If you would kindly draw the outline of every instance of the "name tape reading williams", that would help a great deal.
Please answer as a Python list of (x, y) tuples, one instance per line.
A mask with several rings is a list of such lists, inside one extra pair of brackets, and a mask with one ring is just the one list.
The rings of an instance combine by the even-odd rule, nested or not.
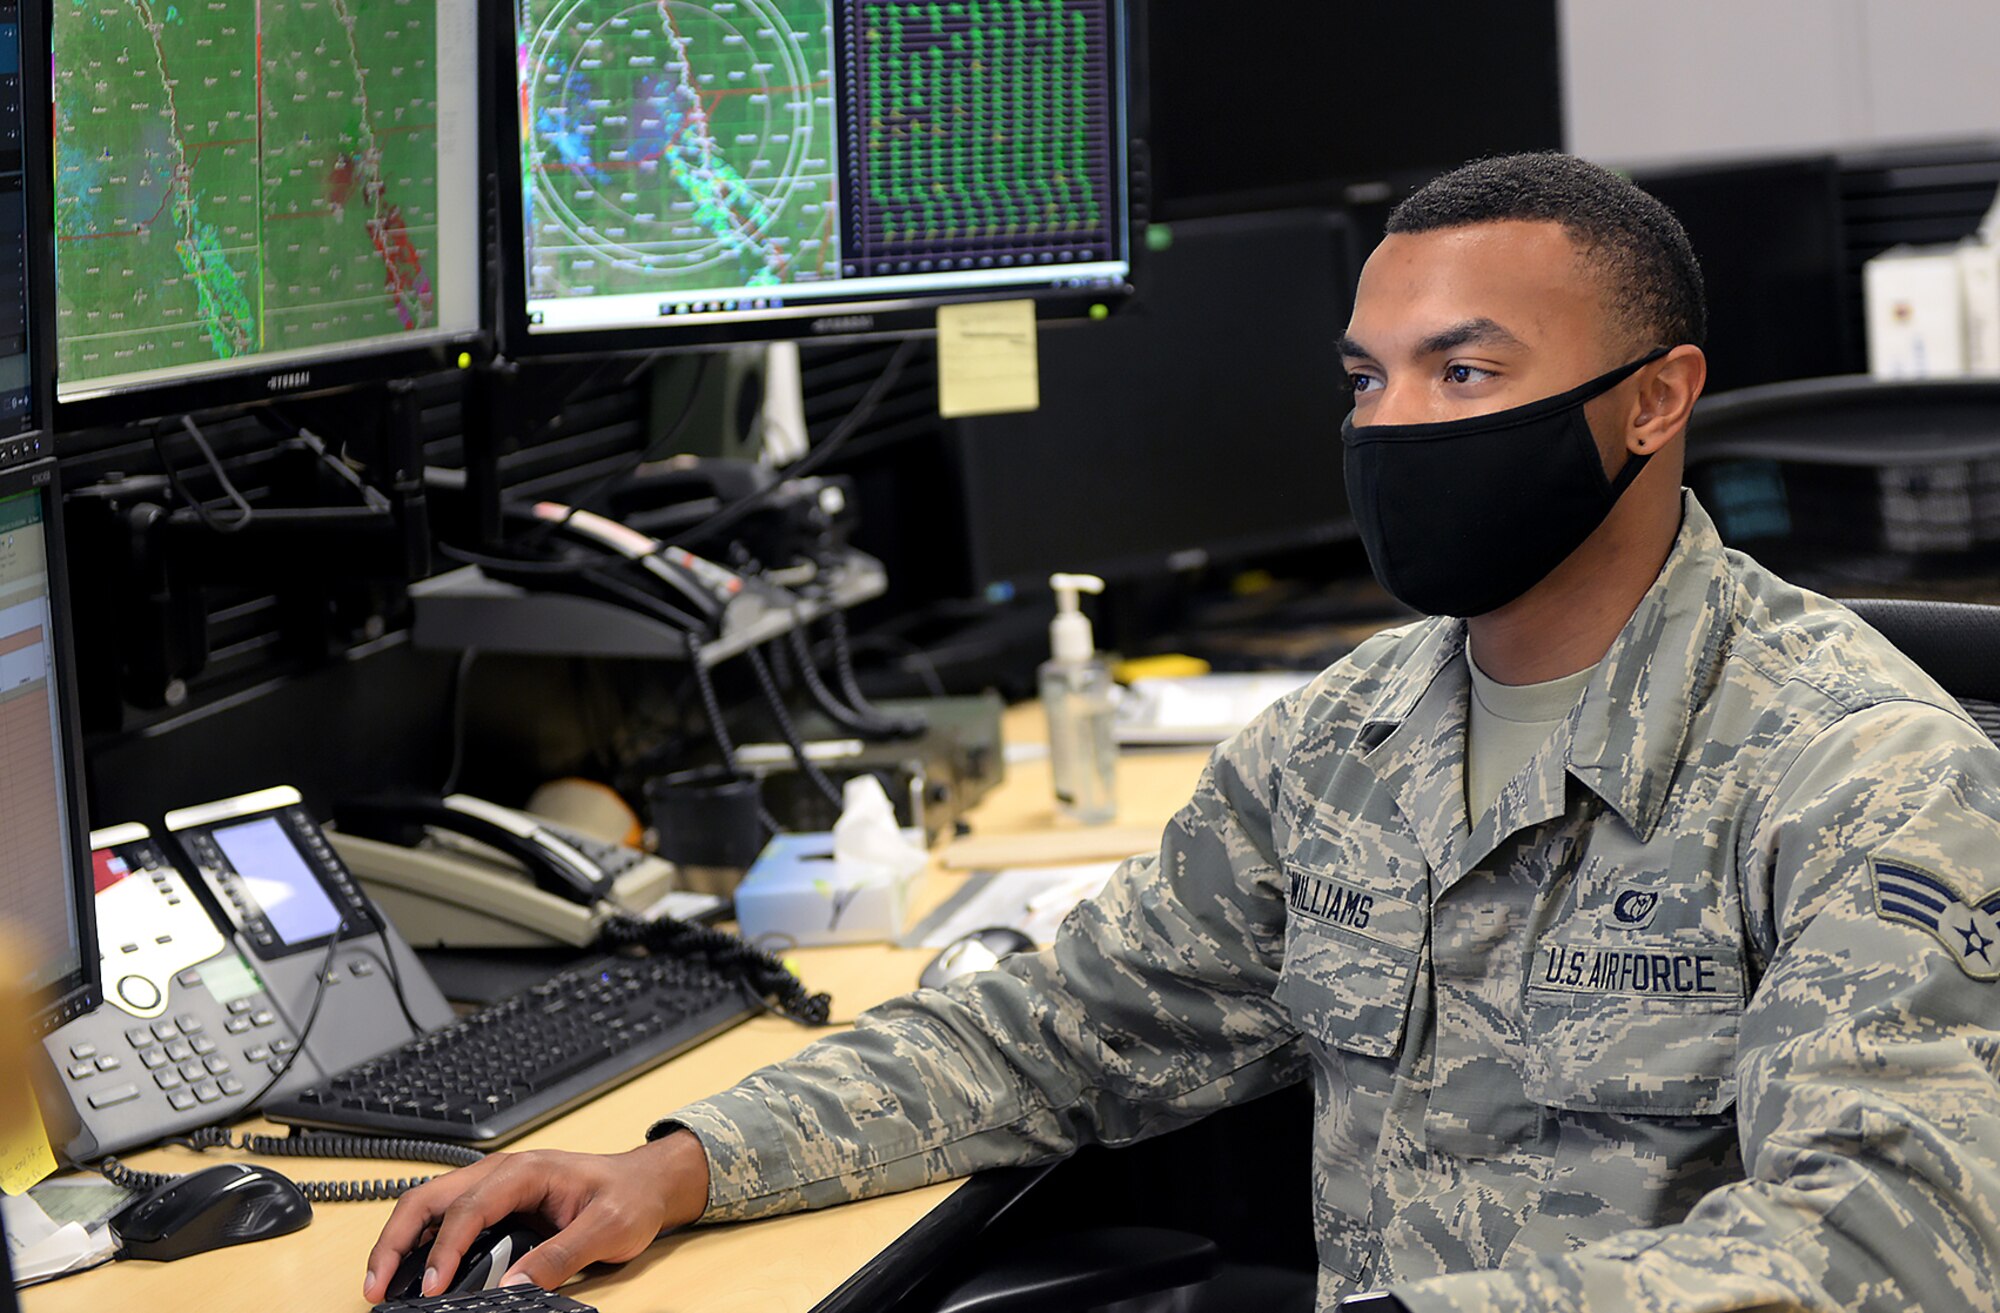
[(1358, 930), (1367, 928), (1374, 905), (1374, 895), (1320, 876), (1294, 872), (1290, 876), (1287, 902), (1290, 907), (1332, 924)]

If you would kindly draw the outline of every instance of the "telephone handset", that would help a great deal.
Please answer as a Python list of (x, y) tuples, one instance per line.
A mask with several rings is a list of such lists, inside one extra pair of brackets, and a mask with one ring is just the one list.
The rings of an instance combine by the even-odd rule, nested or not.
[(673, 547), (608, 517), (546, 500), (533, 505), (534, 518), (579, 541), (628, 559), (672, 590), (700, 615), (706, 628), (719, 631), (725, 607), (744, 591), (744, 579), (726, 568), (677, 547)]
[(280, 787), (169, 814), (166, 825), (184, 860), (177, 866), (163, 843), (141, 824), (120, 825), (92, 832), (99, 945), (107, 988), (105, 1005), (44, 1037), (61, 1095), (48, 1110), (58, 1147), (71, 1162), (83, 1162), (233, 1117), (400, 1044), (450, 1021), (453, 1012), (398, 932), (378, 914), (323, 837), (294, 789)]
[(721, 899), (674, 890), (677, 872), (672, 864), (639, 850), (594, 839), (553, 821), (462, 794), (443, 798), (404, 796), (336, 804), (332, 843), (375, 900), (414, 945), (459, 948), (585, 946), (596, 943), (606, 923), (616, 916), (702, 920), (721, 910)]
[(422, 841), (428, 827), (460, 834), (504, 855), (528, 874), (538, 889), (586, 905), (612, 897), (614, 868), (584, 850), (570, 837), (529, 815), (459, 793), (441, 799), (412, 795), (363, 799), (337, 806), (336, 815), (343, 832), (369, 835), (413, 847)]
[[(574, 594), (635, 611), (704, 643), (727, 634), (769, 630), (767, 637), (781, 633), (800, 604), (798, 597), (766, 580), (744, 575), (598, 514), (555, 502), (538, 502), (529, 507), (509, 507), (512, 555), (471, 554), (453, 548), (452, 555), (478, 564), (489, 576), (528, 589)], [(785, 616), (784, 624), (774, 623), (773, 616)]]

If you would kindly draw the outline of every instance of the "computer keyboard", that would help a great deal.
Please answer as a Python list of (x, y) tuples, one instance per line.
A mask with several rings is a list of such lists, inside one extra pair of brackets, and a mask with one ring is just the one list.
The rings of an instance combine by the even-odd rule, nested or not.
[(614, 955), (566, 969), (548, 980), (265, 1107), (266, 1116), (288, 1124), (459, 1142), (487, 1147), (502, 1143), (738, 1023), (759, 1010), (741, 983), (702, 961), (669, 956), (633, 958)]
[(531, 1285), (518, 1285), (485, 1291), (472, 1291), (414, 1299), (389, 1301), (374, 1306), (373, 1313), (599, 1313), (595, 1307)]

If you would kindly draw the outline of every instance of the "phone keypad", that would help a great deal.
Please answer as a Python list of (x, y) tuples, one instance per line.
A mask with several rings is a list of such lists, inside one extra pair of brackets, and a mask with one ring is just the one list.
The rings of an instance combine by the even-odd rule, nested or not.
[[(199, 968), (189, 968), (174, 975), (169, 1014), (151, 1023), (117, 1026), (108, 1011), (70, 1023), (63, 1046), (51, 1050), (69, 1057), (62, 1069), (78, 1104), (114, 1117), (148, 1141), (236, 1112), (225, 1104), (260, 1090), (274, 1076), (286, 1071), (297, 1046), (287, 1024), (276, 1015), (270, 996), (260, 991), (224, 1003), (209, 992)], [(88, 1025), (88, 1038), (75, 1033)]]

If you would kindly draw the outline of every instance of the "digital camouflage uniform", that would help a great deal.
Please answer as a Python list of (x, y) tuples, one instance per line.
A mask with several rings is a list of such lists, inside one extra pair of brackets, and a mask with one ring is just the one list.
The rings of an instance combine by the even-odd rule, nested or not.
[(709, 1220), (737, 1219), (818, 1206), (1159, 1133), (1304, 1077), (1314, 1084), (1313, 1158), (1321, 1307), (1356, 1289), (1391, 1287), (1415, 1310), (1992, 1309), (2000, 1297), (2000, 993), (2000, 753), (1934, 683), (1851, 614), (1726, 550), (1691, 496), (1674, 550), (1562, 729), (1505, 787), (1490, 814), (1468, 833), (1462, 764), (1468, 687), (1462, 622), (1436, 619), (1377, 636), (1219, 749), (1156, 854), (1126, 862), (1102, 896), (1071, 915), (1052, 949), (871, 1010), (856, 1027), (662, 1122), (694, 1130), (711, 1163)]

